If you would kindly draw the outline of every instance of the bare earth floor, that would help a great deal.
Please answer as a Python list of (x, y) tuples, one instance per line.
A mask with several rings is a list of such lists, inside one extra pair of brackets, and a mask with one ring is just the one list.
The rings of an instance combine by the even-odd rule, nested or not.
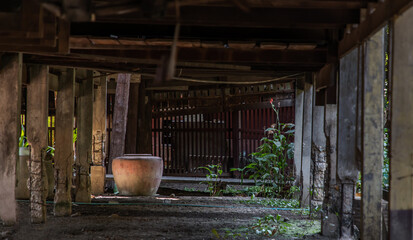
[[(95, 197), (90, 205), (73, 204), (73, 213), (72, 217), (54, 217), (52, 213), (52, 204), (48, 204), (47, 219), (47, 224), (31, 225), (29, 215), (29, 203), (25, 201), (18, 201), (18, 223), (13, 227), (5, 227), (0, 224), (0, 239), (7, 239), (138, 239), (215, 239), (219, 238), (212, 232), (214, 228), (222, 238), (225, 234), (224, 228), (235, 229), (253, 223), (255, 217), (263, 217), (269, 214), (276, 215), (277, 213), (293, 221), (297, 219), (307, 219), (308, 217), (290, 211), (276, 210), (256, 205), (239, 203), (241, 200), (250, 199), (245, 197), (220, 197), (198, 196), (181, 196), (177, 195), (160, 195), (152, 197), (127, 197), (108, 195)], [(267, 237), (254, 235), (249, 235), (249, 239), (292, 239), (292, 237), (280, 236)], [(326, 239), (317, 234), (294, 239)]]

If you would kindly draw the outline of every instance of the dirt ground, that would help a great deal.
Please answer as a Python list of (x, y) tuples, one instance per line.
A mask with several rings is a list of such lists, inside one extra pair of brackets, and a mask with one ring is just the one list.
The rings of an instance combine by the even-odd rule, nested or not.
[[(39, 239), (218, 239), (213, 233), (214, 228), (221, 237), (226, 233), (221, 229), (226, 228), (234, 229), (251, 224), (255, 217), (263, 217), (269, 214), (275, 215), (279, 214), (291, 221), (295, 219), (305, 219), (309, 217), (287, 211), (279, 211), (256, 205), (239, 203), (241, 200), (250, 199), (245, 197), (225, 197), (193, 196), (202, 194), (191, 191), (184, 192), (195, 187), (201, 189), (206, 187), (198, 184), (170, 184), (162, 184), (158, 196), (148, 197), (129, 197), (109, 195), (96, 196), (93, 200), (91, 205), (74, 204), (72, 217), (53, 217), (53, 203), (47, 204), (47, 222), (43, 224), (30, 224), (28, 201), (18, 201), (18, 223), (12, 227), (5, 227), (0, 224), (0, 239), (28, 239), (32, 240)], [(292, 239), (284, 236), (263, 237), (250, 235), (248, 239)], [(317, 234), (295, 239), (326, 239)]]

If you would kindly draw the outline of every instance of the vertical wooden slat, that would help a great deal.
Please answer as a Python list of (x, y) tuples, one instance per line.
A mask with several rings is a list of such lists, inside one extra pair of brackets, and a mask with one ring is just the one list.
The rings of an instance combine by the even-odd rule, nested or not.
[[(303, 117), (304, 121), (302, 141), (302, 152), (301, 171), (300, 175), (302, 180), (301, 183), (301, 206), (308, 206), (310, 202), (309, 203), (310, 197), (310, 174), (311, 152), (311, 140), (312, 118), (313, 96), (313, 85), (307, 82), (305, 83), (304, 98), (304, 113)], [(307, 79), (311, 82), (312, 80), (312, 76), (308, 74)]]

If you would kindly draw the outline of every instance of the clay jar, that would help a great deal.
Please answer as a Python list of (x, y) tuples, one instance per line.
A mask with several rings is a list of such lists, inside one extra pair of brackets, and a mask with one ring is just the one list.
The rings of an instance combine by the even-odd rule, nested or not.
[(123, 195), (150, 196), (156, 194), (160, 184), (163, 172), (163, 162), (161, 158), (147, 154), (125, 154), (125, 155), (114, 159), (112, 163), (112, 169), (115, 182), (119, 192)]

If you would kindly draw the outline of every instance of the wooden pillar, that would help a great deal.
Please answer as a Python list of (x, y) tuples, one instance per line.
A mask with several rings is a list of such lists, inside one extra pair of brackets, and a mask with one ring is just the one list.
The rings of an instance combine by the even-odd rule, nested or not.
[(79, 92), (77, 106), (77, 132), (76, 155), (76, 193), (75, 202), (90, 202), (91, 200), (90, 166), (92, 161), (92, 137), (93, 115), (93, 71), (86, 71), (85, 77), (79, 85)]
[(303, 122), (303, 113), (304, 107), (303, 109), (304, 101), (304, 91), (299, 87), (303, 88), (303, 86), (299, 86), (299, 85), (304, 85), (304, 81), (300, 84), (298, 79), (296, 83), (295, 107), (295, 126), (294, 147), (295, 151), (294, 152), (294, 163), (296, 182), (297, 185), (300, 186), (300, 178), (302, 154), (301, 147), (302, 149)]
[(323, 206), (322, 219), (322, 226), (321, 228), (323, 236), (334, 238), (338, 238), (340, 231), (340, 222), (339, 215), (341, 211), (341, 197), (340, 186), (336, 179), (337, 169), (337, 104), (325, 104), (325, 118), (324, 129), (326, 137), (326, 153), (327, 161), (325, 195)]
[(301, 173), (300, 172), (301, 180), (301, 207), (309, 206), (310, 200), (310, 192), (311, 184), (310, 186), (311, 164), (311, 157), (312, 119), (313, 95), (313, 91), (312, 78), (311, 74), (307, 74), (307, 78), (304, 87), (304, 103), (303, 122), (302, 145), (302, 150)]
[(324, 113), (325, 111), (324, 106), (314, 106), (313, 109), (312, 134), (312, 160), (311, 164), (312, 178), (311, 176), (312, 181), (311, 188), (312, 186), (311, 206), (312, 211), (316, 208), (321, 207), (324, 199), (324, 186), (326, 167), (326, 138), (324, 130)]
[(97, 79), (97, 86), (94, 93), (93, 120), (93, 146), (92, 144), (93, 150), (92, 160), (93, 166), (91, 166), (91, 193), (95, 195), (102, 194), (104, 193), (105, 178), (106, 174), (106, 169), (104, 165), (106, 146), (105, 147), (106, 137), (106, 103), (107, 85), (106, 76), (102, 76)]
[(152, 93), (147, 91), (146, 88), (148, 84), (148, 80), (142, 80), (139, 91), (139, 97), (138, 120), (138, 132), (137, 137), (138, 135), (137, 146), (137, 153), (144, 154), (152, 154), (152, 124), (151, 126), (152, 120), (152, 100), (151, 102)]
[(109, 160), (109, 173), (112, 173), (112, 160), (117, 157), (124, 155), (125, 143), (125, 139), (127, 119), (129, 96), (131, 74), (118, 74), (116, 90), (114, 111), (111, 141), (111, 148)]
[(383, 109), (384, 69), (384, 29), (382, 29), (366, 42), (365, 47), (365, 64), (363, 93), (362, 120), (362, 154), (363, 158), (362, 167), (362, 220), (361, 239), (380, 240), (382, 231), (382, 217), (381, 213), (382, 191), (383, 139)]
[(74, 161), (73, 142), (74, 105), (74, 99), (75, 69), (67, 69), (63, 71), (59, 77), (59, 86), (56, 101), (56, 123), (55, 154), (54, 161), (56, 189), (54, 200), (54, 216), (70, 216), (72, 212), (71, 205), (72, 200), (71, 196), (72, 178)]
[(22, 54), (11, 54), (7, 53), (0, 56), (0, 112), (3, 114), (0, 114), (0, 204), (0, 217), (5, 225), (11, 225), (16, 223), (15, 181), (16, 161), (18, 158), (18, 138), (20, 134), (21, 87), (22, 63)]
[(127, 127), (125, 143), (125, 153), (130, 154), (136, 153), (138, 148), (137, 143), (138, 135), (137, 137), (138, 129), (138, 121), (139, 115), (138, 117), (139, 95), (139, 87), (140, 83), (131, 83), (130, 85), (128, 114), (127, 115)]
[(30, 198), (31, 206), (31, 223), (43, 223), (46, 219), (46, 205), (47, 185), (46, 168), (45, 170), (44, 160), (46, 156), (46, 151), (48, 144), (48, 98), (49, 94), (48, 89), (48, 74), (49, 70), (48, 66), (42, 65), (32, 65), (30, 68), (30, 83), (27, 88), (27, 138), (31, 149), (30, 162), (30, 190), (31, 194)]
[(358, 175), (358, 166), (356, 156), (356, 134), (357, 112), (357, 91), (358, 69), (358, 49), (355, 49), (345, 56), (340, 61), (339, 92), (338, 101), (338, 130), (337, 136), (338, 140), (337, 145), (337, 174), (342, 184), (342, 211), (340, 215), (341, 217), (341, 238), (351, 238), (353, 229), (352, 211), (354, 190), (354, 185)]
[(390, 180), (390, 200), (389, 204), (390, 214), (389, 223), (390, 239), (413, 239), (413, 136), (413, 109), (412, 105), (413, 101), (413, 74), (413, 61), (412, 57), (413, 47), (413, 33), (412, 29), (413, 15), (413, 9), (412, 7), (395, 19), (394, 25), (394, 50), (392, 68), (393, 78), (392, 77), (391, 143)]

